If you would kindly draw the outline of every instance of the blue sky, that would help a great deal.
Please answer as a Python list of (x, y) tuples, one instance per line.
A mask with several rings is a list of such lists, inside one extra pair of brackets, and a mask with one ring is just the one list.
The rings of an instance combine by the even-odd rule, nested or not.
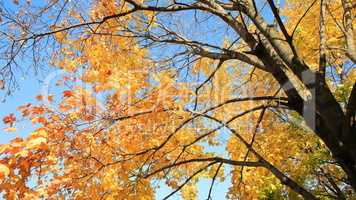
[[(10, 96), (6, 96), (0, 104), (0, 109), (1, 107), (0, 114), (1, 118), (6, 115), (10, 113), (17, 113), (16, 110), (17, 107), (29, 103), (35, 103), (34, 99), (37, 93), (38, 94), (40, 90), (41, 86), (40, 82), (33, 79), (33, 75), (29, 77), (25, 77), (18, 81), (20, 85), (21, 85), (19, 89), (13, 92)], [(18, 127), (18, 131), (13, 133), (3, 132), (3, 128), (7, 127), (1, 121), (1, 128), (0, 143), (2, 144), (7, 143), (15, 137), (20, 136), (27, 136), (30, 131), (33, 125), (29, 124), (20, 124), (26, 127)]]

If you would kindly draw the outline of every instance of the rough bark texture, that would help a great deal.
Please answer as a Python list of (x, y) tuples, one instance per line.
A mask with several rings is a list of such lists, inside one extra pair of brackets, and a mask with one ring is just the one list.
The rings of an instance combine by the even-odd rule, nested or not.
[(356, 63), (356, 46), (354, 42), (354, 30), (352, 20), (355, 16), (352, 15), (352, 11), (353, 7), (352, 2), (351, 0), (342, 0), (343, 7), (344, 11), (344, 31), (346, 42), (346, 51), (349, 58), (355, 63)]

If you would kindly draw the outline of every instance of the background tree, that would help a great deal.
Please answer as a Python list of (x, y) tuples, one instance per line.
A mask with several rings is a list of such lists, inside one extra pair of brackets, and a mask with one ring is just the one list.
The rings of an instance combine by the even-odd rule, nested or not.
[[(196, 184), (202, 177), (212, 179), (207, 199), (211, 198), (214, 182), (231, 175), (232, 185), (228, 194), (229, 198), (256, 199), (302, 198), (307, 199), (352, 199), (356, 188), (356, 140), (355, 111), (356, 107), (355, 58), (353, 19), (354, 6), (351, 1), (306, 1), (292, 0), (280, 5), (271, 0), (263, 1), (244, 0), (234, 1), (168, 1), (100, 0), (91, 2), (66, 0), (42, 2), (13, 1), (13, 5), (1, 3), (2, 84), (9, 92), (15, 85), (15, 70), (24, 70), (17, 64), (20, 59), (31, 57), (37, 68), (49, 63), (69, 72), (58, 85), (65, 90), (61, 95), (38, 96), (39, 105), (25, 105), (20, 108), (23, 117), (31, 120), (40, 127), (26, 139), (15, 139), (9, 144), (1, 145), (1, 187), (6, 198), (62, 198), (93, 199), (152, 199), (156, 187), (154, 182), (163, 180), (174, 190), (167, 198), (179, 191), (185, 199), (194, 199), (197, 191)], [(10, 114), (2, 120), (12, 128), (16, 118)], [(79, 82), (91, 85), (92, 90), (77, 86)], [(233, 168), (226, 175), (224, 168), (230, 164)], [(226, 149), (223, 155), (213, 148)]]

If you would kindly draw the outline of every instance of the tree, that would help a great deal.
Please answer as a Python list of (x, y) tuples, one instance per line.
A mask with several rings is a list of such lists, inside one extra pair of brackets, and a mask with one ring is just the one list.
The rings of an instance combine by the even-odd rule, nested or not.
[[(117, 199), (152, 199), (155, 191), (154, 180), (162, 180), (174, 190), (167, 198), (179, 191), (186, 200), (195, 198), (199, 179), (209, 177), (212, 181), (207, 198), (211, 198), (214, 183), (230, 175), (224, 173), (224, 166), (231, 165), (231, 186), (228, 196), (233, 199), (280, 199), (284, 198), (325, 199), (340, 199), (355, 198), (356, 180), (356, 125), (355, 43), (352, 14), (355, 8), (351, 1), (310, 1), (292, 0), (280, 5), (271, 0), (262, 3), (254, 0), (224, 1), (201, 0), (195, 1), (170, 1), (100, 0), (92, 2), (63, 0), (44, 3), (13, 1), (15, 6), (1, 5), (1, 18), (2, 56), (6, 62), (2, 70), (2, 82), (10, 92), (14, 82), (13, 69), (22, 69), (17, 64), (19, 59), (32, 55), (35, 66), (50, 63), (67, 71), (69, 75), (63, 77), (61, 89), (67, 87), (60, 96), (38, 95), (39, 105), (28, 104), (19, 108), (23, 117), (31, 120), (40, 127), (26, 139), (17, 138), (9, 144), (1, 145), (0, 187), (8, 199), (38, 198)], [(17, 119), (13, 114), (2, 120), (12, 128)], [(209, 150), (210, 147), (227, 148), (224, 156)], [(89, 84), (93, 90), (77, 86), (78, 82)], [(226, 131), (231, 135), (222, 137)], [(43, 52), (44, 46), (50, 52)], [(97, 95), (105, 96), (104, 100)]]

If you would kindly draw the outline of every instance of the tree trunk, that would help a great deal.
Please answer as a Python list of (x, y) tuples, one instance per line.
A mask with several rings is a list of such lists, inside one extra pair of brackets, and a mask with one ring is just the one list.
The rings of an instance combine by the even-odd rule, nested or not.
[[(355, 127), (351, 122), (350, 124), (348, 118), (349, 116), (345, 115), (339, 103), (338, 103), (328, 87), (322, 79), (322, 74), (315, 73), (316, 78), (315, 91), (309, 102), (305, 102), (303, 111), (298, 111), (304, 118), (309, 127), (320, 137), (329, 149), (348, 177), (349, 182), (356, 192), (356, 131)], [(349, 103), (352, 103), (355, 92), (352, 92)], [(313, 112), (315, 115), (314, 119), (307, 116)], [(353, 91), (356, 91), (355, 87)]]

